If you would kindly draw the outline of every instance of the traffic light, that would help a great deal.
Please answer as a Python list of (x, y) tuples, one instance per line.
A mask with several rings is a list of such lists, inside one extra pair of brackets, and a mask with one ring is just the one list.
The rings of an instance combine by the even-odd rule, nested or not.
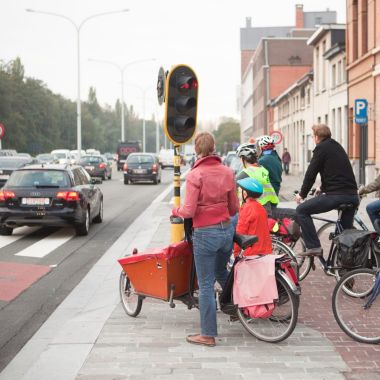
[(175, 144), (183, 144), (192, 138), (196, 130), (197, 116), (198, 81), (195, 73), (188, 65), (177, 65), (170, 71), (166, 80), (165, 101), (165, 113), (164, 122), (165, 132), (168, 138)]

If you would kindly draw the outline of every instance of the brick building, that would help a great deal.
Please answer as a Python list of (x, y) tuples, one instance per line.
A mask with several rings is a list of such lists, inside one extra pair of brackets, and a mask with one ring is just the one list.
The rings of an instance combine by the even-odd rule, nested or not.
[[(348, 151), (353, 164), (355, 173), (361, 183), (365, 177), (366, 182), (373, 180), (375, 176), (379, 174), (380, 162), (380, 119), (380, 0), (347, 0), (347, 30), (346, 34), (347, 56), (348, 97), (349, 117), (349, 134)], [(362, 128), (354, 123), (354, 100), (363, 98), (368, 100), (368, 136), (361, 136)], [(361, 146), (361, 137), (365, 138)]]
[(246, 27), (241, 29), (240, 34), (241, 58), (241, 141), (247, 141), (249, 137), (261, 135), (269, 132), (273, 126), (273, 111), (270, 107), (270, 101), (278, 96), (296, 80), (300, 78), (310, 70), (312, 65), (312, 47), (307, 46), (306, 41), (314, 32), (317, 25), (336, 22), (336, 12), (327, 10), (323, 12), (303, 12), (303, 5), (297, 4), (296, 9), (295, 26), (270, 27), (256, 28), (251, 26), (251, 20), (247, 19)]

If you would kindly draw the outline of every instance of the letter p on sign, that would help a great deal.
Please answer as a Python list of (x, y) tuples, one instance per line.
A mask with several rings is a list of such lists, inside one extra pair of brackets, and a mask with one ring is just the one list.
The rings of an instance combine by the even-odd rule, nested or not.
[(368, 122), (367, 111), (368, 107), (368, 103), (366, 99), (356, 99), (355, 102), (355, 123), (358, 124), (367, 124)]

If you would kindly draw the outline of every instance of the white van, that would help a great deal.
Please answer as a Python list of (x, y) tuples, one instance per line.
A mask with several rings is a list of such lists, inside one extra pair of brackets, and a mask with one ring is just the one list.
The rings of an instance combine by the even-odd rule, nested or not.
[(60, 164), (70, 164), (71, 162), (71, 157), (70, 150), (66, 149), (59, 149), (51, 151), (51, 154), (56, 156)]
[(173, 167), (174, 169), (174, 149), (161, 149), (159, 153), (159, 162), (162, 169), (166, 167)]

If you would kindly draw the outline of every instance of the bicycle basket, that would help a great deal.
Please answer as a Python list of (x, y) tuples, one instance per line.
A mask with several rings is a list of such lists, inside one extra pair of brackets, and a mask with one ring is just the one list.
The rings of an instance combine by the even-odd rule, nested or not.
[(363, 267), (367, 264), (369, 257), (369, 252), (371, 245), (371, 238), (372, 232), (366, 231), (362, 231), (354, 229), (347, 229), (337, 236), (332, 239), (336, 245), (338, 252), (338, 256), (340, 260), (341, 264), (343, 268), (348, 268)]

